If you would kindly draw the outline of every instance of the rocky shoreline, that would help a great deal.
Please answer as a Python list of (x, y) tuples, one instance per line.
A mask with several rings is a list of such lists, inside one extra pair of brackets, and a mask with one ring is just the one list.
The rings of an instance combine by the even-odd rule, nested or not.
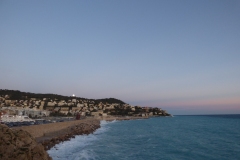
[[(64, 96), (53, 94), (39, 94), (9, 90), (4, 90), (0, 89), (0, 115), (12, 116), (21, 115), (29, 116), (31, 118), (40, 118), (52, 116), (53, 117), (64, 117), (68, 116), (73, 117), (80, 115), (86, 119), (66, 121), (54, 121), (58, 123), (52, 123), (37, 125), (25, 126), (9, 128), (5, 125), (0, 124), (0, 159), (9, 160), (13, 159), (34, 160), (47, 160), (51, 159), (46, 151), (57, 144), (75, 137), (77, 135), (89, 134), (100, 128), (100, 121), (103, 120), (109, 121), (118, 120), (123, 120), (146, 119), (149, 117), (158, 116), (171, 116), (166, 111), (156, 107), (155, 108), (149, 107), (133, 106), (115, 98), (95, 99), (88, 99), (74, 96)], [(10, 120), (6, 120), (6, 122), (11, 122)], [(13, 127), (18, 125), (9, 125)]]
[(23, 160), (52, 160), (51, 159), (46, 151), (52, 147), (57, 144), (75, 137), (75, 135), (89, 134), (93, 132), (100, 127), (100, 121), (92, 118), (93, 119), (75, 120), (76, 121), (63, 122), (48, 124), (28, 126), (19, 127), (11, 128), (7, 127), (6, 125), (0, 124), (0, 159), (9, 160), (16, 160), (14, 159)]
[(33, 126), (28, 126), (18, 127), (14, 129), (21, 129), (26, 131), (30, 133), (35, 138), (37, 142), (43, 145), (45, 150), (49, 150), (50, 149), (57, 144), (61, 143), (62, 142), (67, 141), (73, 138), (77, 135), (90, 134), (92, 133), (99, 128), (100, 128), (100, 121), (103, 120), (107, 121), (120, 120), (126, 120), (143, 119), (147, 119), (147, 117), (123, 117), (107, 116), (109, 117), (101, 118), (88, 118), (81, 120), (77, 120), (68, 122), (64, 122), (48, 124)]
[(76, 135), (80, 135), (93, 133), (96, 129), (100, 128), (100, 121), (96, 119), (91, 118), (91, 119), (78, 120), (66, 122), (53, 123), (33, 126), (29, 126), (17, 127), (14, 129), (20, 129), (28, 132), (35, 138), (37, 142), (43, 145), (45, 150), (49, 150), (52, 147), (57, 144), (75, 137)]
[(27, 160), (51, 160), (47, 152), (51, 148), (57, 144), (69, 140), (77, 135), (90, 134), (92, 133), (100, 127), (100, 121), (103, 120), (109, 121), (118, 120), (146, 119), (147, 117), (138, 118), (128, 117), (120, 117), (111, 116), (103, 118), (88, 118), (80, 120), (76, 120), (72, 121), (38, 125), (17, 127), (13, 128), (9, 128), (5, 125), (0, 124), (0, 134), (1, 138), (0, 143), (0, 159), (8, 160), (17, 159), (22, 160), (20, 159)]
[(31, 134), (26, 131), (20, 129), (18, 130), (13, 129), (6, 126), (7, 125), (0, 124), (0, 159), (7, 160), (52, 160), (52, 159), (44, 149), (44, 148), (41, 144), (37, 143), (35, 139)]

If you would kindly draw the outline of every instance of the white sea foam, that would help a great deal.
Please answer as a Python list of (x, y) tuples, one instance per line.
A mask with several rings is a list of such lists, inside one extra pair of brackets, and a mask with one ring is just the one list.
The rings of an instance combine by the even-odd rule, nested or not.
[(96, 158), (94, 152), (91, 150), (84, 149), (78, 152), (78, 157), (75, 158), (75, 160), (95, 160)]
[(87, 136), (87, 135), (76, 136), (76, 138), (73, 138), (69, 141), (64, 142), (60, 144), (58, 144), (53, 148), (48, 151), (49, 155), (55, 160), (74, 159), (84, 159), (89, 160), (94, 158), (90, 158), (95, 156), (89, 155), (88, 156), (89, 151), (83, 149), (88, 145), (92, 143), (92, 142), (97, 140), (97, 136), (91, 134)]
[(77, 136), (74, 138), (70, 139), (70, 141), (67, 141), (56, 145), (48, 151), (49, 155), (54, 159), (52, 160), (66, 160), (64, 159), (73, 160), (95, 160), (97, 156), (96, 155), (92, 150), (87, 149), (87, 146), (90, 145), (99, 139), (100, 135), (107, 131), (109, 128), (108, 124), (117, 122), (115, 121), (108, 122), (106, 121), (101, 121), (100, 125), (102, 126), (93, 133), (94, 134), (85, 135), (81, 135)]
[(206, 159), (219, 159), (223, 160), (234, 159), (239, 159), (240, 155), (239, 138), (238, 134), (240, 129), (239, 123), (240, 117), (239, 119), (220, 118), (217, 116), (177, 116), (173, 119), (165, 118), (151, 118), (147, 121), (125, 121), (120, 123), (116, 123), (117, 121), (110, 122), (106, 121), (101, 121), (101, 128), (92, 134), (88, 135), (78, 136), (70, 141), (62, 143), (49, 151), (54, 160), (103, 160), (120, 160), (124, 159), (128, 160), (137, 159), (145, 159), (154, 160), (160, 157), (163, 159), (180, 159), (178, 160), (193, 159), (199, 160)]
[(111, 123), (113, 123), (117, 122), (117, 120), (109, 121), (102, 120), (100, 123), (101, 127)]

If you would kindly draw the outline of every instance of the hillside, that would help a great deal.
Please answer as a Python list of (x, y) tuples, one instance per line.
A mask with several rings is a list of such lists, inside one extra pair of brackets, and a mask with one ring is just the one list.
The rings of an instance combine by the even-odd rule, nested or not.
[(151, 116), (169, 116), (170, 114), (160, 108), (133, 106), (115, 98), (95, 99), (90, 99), (72, 96), (65, 96), (54, 94), (44, 94), (24, 92), (19, 91), (15, 90), (6, 90), (0, 89), (0, 108), (5, 115), (7, 111), (8, 112), (14, 115), (18, 115), (19, 113), (25, 114), (31, 117), (35, 117), (36, 118), (44, 116), (74, 116), (80, 113), (83, 116), (95, 116), (93, 117), (101, 116), (105, 117), (109, 115), (124, 116), (146, 117)]
[(108, 103), (110, 104), (115, 103), (124, 104), (126, 103), (120, 100), (115, 98), (111, 98), (95, 99), (90, 99), (79, 97), (65, 96), (49, 93), (44, 94), (38, 93), (22, 92), (18, 90), (14, 90), (0, 89), (0, 95), (7, 95), (9, 96), (9, 100), (25, 100), (33, 98), (39, 99), (43, 100), (44, 98), (53, 99), (65, 100), (67, 101), (72, 99), (83, 100), (95, 101), (95, 103), (100, 103), (100, 102), (104, 103)]

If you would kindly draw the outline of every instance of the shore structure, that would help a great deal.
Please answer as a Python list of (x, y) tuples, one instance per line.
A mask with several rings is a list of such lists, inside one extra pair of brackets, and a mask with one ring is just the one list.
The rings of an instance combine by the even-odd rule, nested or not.
[(52, 123), (48, 124), (36, 125), (28, 126), (16, 127), (16, 129), (20, 129), (26, 131), (32, 135), (36, 140), (37, 142), (42, 144), (43, 145), (45, 150), (49, 150), (52, 147), (57, 144), (75, 137), (76, 135), (80, 135), (93, 133), (96, 129), (100, 128), (100, 121), (96, 119), (92, 118), (87, 119), (79, 120), (64, 122)]
[[(0, 124), (0, 159), (9, 160), (50, 160), (50, 158), (46, 151), (57, 144), (75, 137), (77, 135), (89, 134), (100, 128), (100, 121), (103, 120), (109, 121), (118, 120), (123, 120), (146, 119), (150, 117), (170, 116), (170, 114), (160, 108), (134, 106), (127, 104), (120, 100), (114, 98), (98, 99), (89, 99), (76, 97), (75, 95), (70, 97), (51, 94), (39, 94), (29, 93), (11, 90), (4, 90), (0, 89), (0, 121), (5, 124)], [(10, 115), (15, 118), (18, 116), (28, 116), (37, 122), (39, 120), (48, 122), (43, 124), (36, 123), (32, 124), (28, 124), (28, 126), (24, 123), (9, 122), (5, 120), (5, 116), (9, 117)], [(53, 119), (57, 117), (58, 121)]]
[(37, 142), (42, 144), (43, 145), (45, 150), (49, 150), (52, 147), (57, 144), (75, 137), (77, 135), (89, 134), (93, 133), (96, 129), (100, 128), (100, 121), (103, 120), (107, 121), (122, 120), (146, 119), (148, 119), (145, 117), (138, 117), (140, 118), (134, 117), (120, 117), (110, 116), (102, 119), (89, 117), (85, 119), (66, 122), (50, 123), (51, 124), (35, 125), (29, 126), (15, 127), (14, 129), (27, 131), (29, 133), (35, 138)]
[(0, 137), (1, 135), (0, 144), (0, 159), (9, 160), (51, 160), (51, 158), (46, 151), (52, 147), (57, 144), (75, 137), (76, 135), (89, 134), (93, 132), (100, 127), (100, 120), (92, 118), (88, 118), (90, 119), (77, 120), (65, 122), (60, 122), (47, 124), (26, 126), (16, 127), (10, 128), (3, 124), (0, 124)]
[(65, 122), (60, 122), (47, 124), (26, 126), (16, 127), (10, 128), (3, 124), (0, 124), (0, 136), (2, 137), (0, 141), (0, 159), (9, 160), (16, 160), (14, 159), (23, 160), (52, 160), (49, 156), (46, 151), (55, 145), (64, 141), (70, 140), (71, 138), (75, 138), (76, 135), (90, 134), (97, 130), (100, 126), (100, 121), (103, 120), (109, 121), (118, 120), (144, 119), (148, 119), (145, 117), (141, 117), (137, 118), (131, 117), (120, 117), (110, 116), (102, 119), (96, 118), (92, 118), (92, 117), (84, 119)]

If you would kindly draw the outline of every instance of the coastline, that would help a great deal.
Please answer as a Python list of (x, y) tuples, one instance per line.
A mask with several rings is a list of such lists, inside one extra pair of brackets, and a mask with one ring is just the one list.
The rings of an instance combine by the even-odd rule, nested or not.
[(96, 129), (100, 128), (100, 121), (92, 118), (93, 119), (87, 119), (77, 120), (65, 122), (61, 122), (46, 124), (27, 126), (17, 127), (13, 129), (26, 131), (29, 133), (35, 138), (36, 142), (43, 145), (45, 150), (48, 150), (57, 144), (70, 139), (77, 135), (88, 134), (93, 133)]
[(13, 129), (18, 130), (22, 130), (26, 131), (32, 135), (35, 138), (36, 142), (43, 145), (45, 150), (48, 150), (55, 146), (55, 145), (65, 141), (67, 141), (71, 139), (69, 138), (73, 138), (77, 135), (90, 134), (97, 130), (97, 129), (101, 127), (99, 122), (103, 120), (108, 121), (120, 120), (118, 121), (126, 120), (147, 119), (149, 118), (147, 117), (127, 117), (108, 116), (106, 117), (98, 117), (92, 118), (94, 117), (89, 117), (84, 119), (71, 121), (46, 124), (28, 126), (16, 127)]
[(146, 116), (147, 117), (137, 117), (123, 116), (108, 116), (104, 117), (97, 117), (94, 119), (101, 120), (109, 121), (120, 120), (118, 121), (127, 120), (133, 120), (142, 119), (146, 119), (150, 118)]
[[(36, 159), (35, 157), (40, 160), (48, 160), (52, 159), (47, 152), (50, 149), (55, 146), (55, 145), (69, 140), (77, 135), (86, 135), (90, 134), (94, 132), (101, 127), (101, 121), (111, 121), (118, 120), (116, 121), (129, 120), (147, 119), (150, 117), (145, 117), (113, 116), (108, 116), (104, 117), (87, 117), (84, 119), (69, 121), (53, 123), (44, 124), (27, 126), (16, 127), (10, 128), (2, 123), (0, 126), (0, 135), (2, 136), (0, 148), (2, 148), (1, 151), (3, 151), (3, 147), (8, 150), (9, 154), (2, 154), (5, 152), (0, 152), (0, 158), (8, 159), (11, 160), (15, 158), (15, 157), (19, 157), (19, 159), (27, 159), (31, 160)], [(11, 151), (15, 154), (10, 154)], [(11, 136), (9, 138), (9, 132)]]

